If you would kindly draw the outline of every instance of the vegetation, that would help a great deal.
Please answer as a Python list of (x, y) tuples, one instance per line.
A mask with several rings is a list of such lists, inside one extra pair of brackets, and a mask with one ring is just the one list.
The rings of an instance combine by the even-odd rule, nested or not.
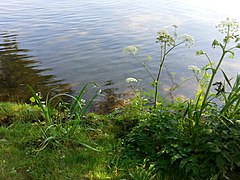
[[(45, 101), (37, 94), (33, 90), (32, 105), (21, 105), (10, 103), (0, 103), (0, 118), (1, 122), (0, 135), (0, 179), (53, 179), (103, 179), (135, 179), (139, 180), (148, 179), (181, 179), (240, 179), (240, 172), (240, 106), (240, 74), (233, 80), (227, 77), (227, 73), (221, 69), (221, 64), (227, 55), (234, 56), (234, 51), (240, 49), (239, 24), (234, 20), (227, 19), (216, 27), (224, 34), (223, 41), (214, 40), (212, 44), (213, 48), (221, 48), (220, 57), (215, 66), (208, 54), (201, 50), (197, 51), (197, 55), (204, 55), (207, 59), (207, 64), (201, 68), (194, 66), (189, 67), (196, 78), (199, 88), (193, 99), (175, 98), (173, 102), (163, 100), (158, 92), (161, 71), (168, 54), (176, 47), (184, 43), (192, 43), (192, 37), (187, 35), (177, 38), (176, 30), (172, 37), (166, 30), (159, 31), (157, 39), (162, 49), (159, 69), (156, 79), (146, 65), (137, 55), (138, 48), (131, 46), (125, 49), (124, 52), (131, 53), (142, 65), (153, 80), (154, 92), (153, 96), (143, 92), (135, 91), (135, 96), (125, 108), (116, 110), (108, 115), (99, 115), (86, 112), (99, 92), (87, 102), (81, 99), (88, 85), (84, 87), (77, 97), (65, 94), (47, 95)], [(215, 78), (218, 73), (222, 73), (222, 81), (216, 82)], [(72, 102), (62, 101), (64, 95), (72, 98)], [(127, 78), (131, 82), (135, 82), (135, 79)], [(153, 98), (155, 104), (150, 104)]]
[(146, 64), (147, 61), (151, 60), (151, 56), (149, 55), (143, 60), (142, 60), (136, 55), (139, 50), (139, 48), (134, 46), (129, 46), (125, 48), (124, 47), (123, 53), (128, 54), (128, 53), (132, 54), (137, 61), (141, 64), (152, 79), (151, 83), (154, 88), (154, 108), (156, 108), (158, 102), (159, 94), (158, 90), (160, 78), (163, 67), (168, 55), (169, 54), (177, 47), (185, 43), (186, 46), (191, 47), (192, 44), (193, 46), (194, 41), (193, 37), (191, 35), (185, 34), (182, 36), (178, 38), (178, 36), (176, 30), (177, 26), (175, 24), (174, 26), (175, 30), (173, 35), (171, 36), (168, 31), (164, 29), (158, 32), (158, 36), (155, 43), (159, 43), (160, 47), (160, 58), (159, 69), (157, 74), (155, 78), (153, 74), (150, 70), (149, 70)]

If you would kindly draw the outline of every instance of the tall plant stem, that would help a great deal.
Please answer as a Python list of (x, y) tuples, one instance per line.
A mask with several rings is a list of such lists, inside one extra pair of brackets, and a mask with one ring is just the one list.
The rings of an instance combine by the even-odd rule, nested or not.
[(211, 87), (212, 87), (213, 81), (216, 75), (225, 56), (228, 51), (225, 51), (226, 45), (225, 43), (225, 46), (221, 46), (222, 48), (222, 55), (215, 69), (212, 69), (212, 75), (210, 80), (205, 94), (204, 97), (201, 108), (200, 109), (199, 113), (196, 120), (196, 125), (199, 125), (200, 118), (202, 114), (204, 109), (206, 108), (207, 104), (208, 104), (207, 99), (209, 95)]
[(144, 68), (150, 76), (154, 82), (155, 80), (155, 79), (153, 75), (150, 71), (145, 64), (145, 63), (142, 62), (135, 54), (131, 53), (135, 58)]
[[(164, 63), (166, 59), (168, 54), (176, 47), (184, 43), (185, 42), (181, 42), (177, 44), (172, 46), (167, 52), (167, 45), (165, 42), (163, 46), (161, 46), (161, 63), (160, 63), (158, 72), (157, 77), (154, 83), (155, 87), (154, 98), (154, 108), (155, 110), (157, 105), (158, 89), (159, 81), (163, 66)], [(163, 48), (163, 53), (162, 51)]]

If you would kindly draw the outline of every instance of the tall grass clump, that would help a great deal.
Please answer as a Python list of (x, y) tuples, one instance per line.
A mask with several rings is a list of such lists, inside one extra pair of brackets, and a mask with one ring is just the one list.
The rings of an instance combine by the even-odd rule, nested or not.
[[(199, 89), (193, 99), (184, 99), (178, 98), (173, 102), (160, 107), (155, 105), (156, 111), (151, 111), (147, 119), (140, 122), (126, 137), (124, 142), (126, 156), (133, 158), (139, 164), (145, 163), (145, 169), (151, 169), (151, 174), (158, 179), (240, 179), (240, 154), (239, 150), (240, 146), (240, 101), (239, 97), (240, 93), (240, 75), (236, 75), (234, 80), (229, 78), (226, 72), (220, 68), (222, 63), (228, 55), (234, 59), (235, 51), (240, 49), (240, 44), (239, 25), (237, 21), (228, 18), (215, 27), (224, 35), (222, 41), (215, 39), (212, 44), (213, 49), (220, 48), (219, 60), (215, 61), (215, 65), (208, 54), (202, 50), (197, 50), (197, 55), (202, 55), (206, 57), (207, 61), (206, 65), (201, 68), (194, 66), (189, 67), (193, 72), (199, 85)], [(221, 81), (216, 81), (217, 74), (221, 77)], [(137, 54), (132, 52), (133, 55)]]
[[(84, 116), (88, 110), (91, 105), (93, 101), (98, 95), (102, 90), (98, 90), (94, 96), (86, 103), (82, 96), (83, 96), (89, 83), (87, 83), (82, 89), (77, 96), (73, 96), (68, 94), (57, 94), (50, 98), (50, 91), (44, 101), (42, 97), (31, 88), (30, 88), (32, 92), (33, 96), (30, 100), (38, 106), (41, 110), (44, 121), (40, 121), (36, 124), (39, 128), (38, 134), (40, 143), (40, 147), (38, 150), (39, 152), (49, 145), (61, 147), (66, 148), (67, 146), (71, 146), (71, 144), (78, 144), (93, 150), (97, 150), (96, 149), (77, 139), (76, 134), (83, 122)], [(72, 101), (69, 103), (65, 100), (64, 102), (63, 98), (67, 99), (66, 97)], [(94, 86), (97, 86), (97, 83), (93, 83)]]

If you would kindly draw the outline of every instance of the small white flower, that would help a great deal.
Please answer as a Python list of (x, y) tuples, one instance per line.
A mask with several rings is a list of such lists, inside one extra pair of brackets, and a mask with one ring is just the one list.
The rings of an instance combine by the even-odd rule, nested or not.
[(158, 37), (157, 36), (157, 41), (162, 42), (169, 42), (171, 39), (171, 37), (168, 31), (169, 30), (163, 29), (161, 30), (157, 33)]
[(191, 65), (187, 67), (189, 68), (188, 69), (193, 71), (195, 74), (199, 74), (201, 71), (197, 66)]
[(129, 83), (138, 82), (138, 80), (134, 78), (130, 77), (126, 79), (126, 82)]
[(83, 99), (79, 100), (82, 102), (80, 103), (85, 103), (87, 101)]
[(158, 32), (158, 36), (169, 37), (170, 35), (167, 29), (163, 29)]
[(130, 53), (134, 55), (138, 52), (140, 48), (139, 48), (135, 46), (127, 46), (127, 47), (123, 49), (123, 53), (126, 54)]
[(145, 59), (147, 60), (145, 61), (151, 61), (152, 59), (153, 58), (149, 55), (147, 55)]
[(218, 28), (219, 32), (223, 33), (224, 34), (230, 32), (228, 33), (232, 33), (233, 37), (237, 31), (238, 33), (240, 29), (238, 28), (240, 27), (239, 24), (236, 19), (232, 19), (232, 20), (228, 18), (227, 17), (226, 21), (221, 21), (221, 23), (215, 27)]
[(180, 39), (183, 39), (183, 42), (186, 42), (186, 46), (190, 47), (194, 44), (194, 40), (193, 36), (192, 36), (188, 34), (184, 34)]
[(82, 104), (83, 106), (86, 105), (86, 100), (82, 99), (80, 99), (81, 106)]

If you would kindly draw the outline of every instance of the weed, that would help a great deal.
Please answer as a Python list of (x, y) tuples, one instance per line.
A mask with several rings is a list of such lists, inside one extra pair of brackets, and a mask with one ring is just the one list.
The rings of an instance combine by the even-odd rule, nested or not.
[[(82, 97), (88, 85), (87, 83), (82, 89), (79, 94), (75, 97), (71, 95), (67, 94), (59, 94), (54, 96), (50, 98), (48, 93), (45, 101), (43, 102), (40, 96), (30, 88), (33, 94), (33, 96), (31, 99), (32, 102), (36, 102), (39, 107), (40, 108), (45, 121), (43, 123), (39, 122), (37, 125), (39, 129), (37, 132), (39, 136), (41, 141), (39, 151), (43, 150), (47, 146), (50, 144), (56, 146), (58, 146), (66, 148), (67, 144), (71, 143), (81, 145), (93, 150), (97, 151), (96, 149), (88, 145), (83, 142), (79, 141), (75, 138), (76, 132), (79, 130), (83, 117), (94, 100), (100, 92), (99, 89), (93, 97), (86, 105), (83, 99), (82, 101)], [(60, 99), (62, 97), (68, 97), (72, 98), (72, 102), (70, 104)], [(97, 83), (92, 83), (95, 85)]]
[[(132, 130), (125, 138), (125, 152), (127, 156), (137, 160), (135, 162), (146, 162), (148, 167), (153, 166), (155, 174), (160, 173), (156, 177), (160, 179), (227, 179), (231, 177), (239, 177), (238, 171), (240, 167), (240, 154), (238, 150), (240, 147), (240, 129), (239, 125), (240, 103), (239, 97), (240, 91), (240, 77), (238, 74), (233, 84), (222, 69), (223, 79), (223, 83), (221, 81), (214, 83), (217, 72), (221, 69), (221, 65), (226, 55), (230, 54), (233, 59), (234, 54), (233, 50), (240, 48), (238, 31), (239, 27), (238, 23), (234, 20), (227, 19), (226, 21), (222, 21), (217, 27), (225, 35), (221, 44), (218, 40), (214, 40), (212, 44), (213, 48), (219, 47), (222, 51), (218, 62), (215, 67), (208, 54), (201, 50), (197, 51), (197, 55), (205, 55), (209, 63), (201, 69), (194, 66), (190, 66), (199, 85), (199, 90), (196, 94), (196, 100), (183, 100), (183, 101), (175, 99), (172, 103), (166, 104), (161, 107), (156, 107), (154, 111), (150, 111), (150, 115), (136, 126)], [(211, 91), (214, 85), (216, 93)], [(170, 38), (169, 43), (173, 42)], [(215, 102), (219, 99), (219, 103)]]
[(123, 49), (123, 53), (128, 54), (128, 53), (132, 54), (135, 59), (140, 63), (150, 76), (152, 80), (151, 84), (154, 88), (154, 107), (155, 109), (158, 103), (159, 94), (158, 89), (160, 82), (160, 78), (163, 67), (168, 55), (169, 54), (177, 47), (185, 43), (185, 45), (189, 47), (193, 45), (194, 41), (193, 37), (191, 35), (185, 34), (180, 37), (179, 38), (176, 32), (176, 31), (177, 26), (176, 25), (172, 26), (176, 29), (175, 30), (172, 36), (166, 29), (164, 29), (158, 32), (156, 40), (156, 43), (159, 43), (160, 47), (160, 62), (158, 72), (155, 78), (153, 74), (146, 65), (146, 62), (151, 60), (151, 56), (148, 55), (144, 60), (140, 59), (137, 55), (139, 48), (134, 46), (129, 46)]

